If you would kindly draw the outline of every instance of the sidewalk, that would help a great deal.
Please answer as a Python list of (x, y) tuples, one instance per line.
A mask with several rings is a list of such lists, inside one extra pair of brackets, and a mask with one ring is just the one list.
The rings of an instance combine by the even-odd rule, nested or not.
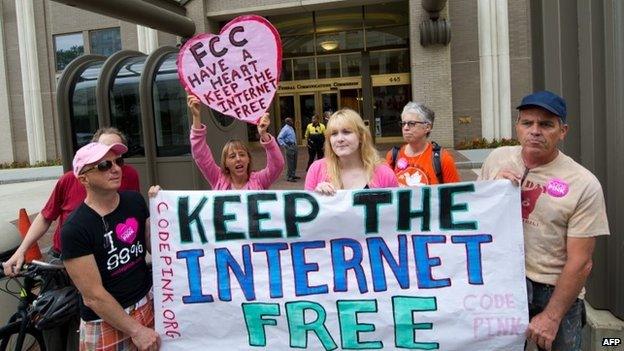
[[(6, 169), (0, 170), (0, 184), (7, 184), (29, 182), (45, 180), (57, 180), (63, 173), (62, 166), (52, 166), (48, 167), (40, 167), (13, 169)], [(476, 174), (473, 170), (480, 168), (483, 161), (487, 156), (491, 150), (490, 149), (470, 150), (456, 150), (450, 149), (460, 173), (462, 179), (468, 181), (476, 179)], [(286, 190), (297, 189), (302, 189), (308, 157), (307, 148), (300, 146), (298, 156), (297, 175), (303, 178), (296, 183), (287, 182), (284, 175), (278, 182), (273, 185), (272, 189), (282, 189)], [(266, 164), (266, 157), (263, 149), (252, 149), (252, 156), (256, 167)], [(392, 145), (377, 145), (381, 155), (385, 155), (392, 147)]]
[(4, 169), (0, 170), (0, 184), (7, 184), (23, 182), (28, 182), (46, 180), (54, 180), (59, 178), (63, 173), (62, 166), (51, 166), (47, 167), (20, 168), (16, 169)]

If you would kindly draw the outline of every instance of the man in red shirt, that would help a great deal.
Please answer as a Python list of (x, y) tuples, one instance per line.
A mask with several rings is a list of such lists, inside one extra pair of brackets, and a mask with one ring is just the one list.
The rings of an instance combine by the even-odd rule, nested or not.
[[(41, 238), (47, 232), (53, 221), (58, 221), (53, 237), (53, 245), (49, 254), (53, 259), (59, 259), (61, 250), (60, 235), (61, 227), (71, 212), (79, 206), (86, 199), (86, 191), (84, 187), (77, 179), (71, 169), (61, 176), (55, 186), (53, 191), (44, 207), (34, 220), (21, 244), (11, 258), (3, 264), (5, 274), (10, 276), (19, 270), (24, 262), (25, 253), (30, 246)], [(53, 329), (49, 332), (44, 333), (48, 350), (64, 350), (77, 349), (79, 335), (75, 332), (78, 328), (78, 319), (72, 325), (68, 325)], [(125, 136), (115, 128), (101, 128), (93, 135), (93, 140), (109, 145), (117, 143), (127, 144)], [(123, 173), (120, 190), (129, 190), (140, 191), (138, 173), (131, 165), (125, 165), (121, 168)], [(67, 336), (67, 340), (55, 340)], [(58, 330), (64, 328), (65, 332)]]
[(460, 178), (452, 156), (448, 151), (441, 148), (439, 157), (441, 172), (439, 180), (433, 162), (433, 145), (428, 138), (433, 127), (435, 113), (422, 103), (408, 102), (402, 111), (400, 123), (403, 137), (406, 144), (399, 149), (395, 159), (392, 154), (392, 149), (386, 156), (386, 161), (395, 172), (400, 186), (419, 186), (446, 183), (459, 182)]

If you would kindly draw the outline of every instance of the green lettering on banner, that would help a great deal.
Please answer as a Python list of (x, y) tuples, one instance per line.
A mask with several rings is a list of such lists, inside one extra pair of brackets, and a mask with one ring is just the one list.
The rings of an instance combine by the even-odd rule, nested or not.
[(189, 196), (178, 198), (178, 218), (180, 230), (181, 243), (192, 243), (193, 239), (190, 227), (191, 223), (195, 222), (198, 234), (199, 234), (201, 243), (203, 244), (207, 243), (207, 241), (201, 219), (199, 215), (203, 207), (207, 201), (207, 197), (203, 197), (189, 215)]
[(270, 213), (266, 212), (260, 212), (259, 207), (259, 203), (263, 201), (276, 201), (277, 198), (275, 193), (260, 193), (256, 194), (252, 194), (248, 195), (248, 201), (247, 203), (249, 227), (248, 231), (250, 239), (267, 238), (278, 238), (282, 236), (282, 231), (279, 229), (261, 229), (260, 225), (262, 220), (270, 220)]
[(430, 230), (430, 197), (431, 189), (428, 187), (421, 187), (421, 209), (412, 211), (411, 206), (412, 190), (402, 190), (397, 192), (398, 201), (397, 230), (400, 231), (411, 231), (411, 223), (414, 218), (420, 218), (421, 222), (420, 231), (424, 232)]
[(272, 318), (262, 318), (265, 316), (280, 316), (280, 308), (278, 303), (243, 303), (242, 307), (248, 334), (250, 346), (266, 346), (266, 336), (265, 325), (271, 325), (273, 326), (277, 325), (277, 321)]
[(464, 203), (455, 204), (453, 198), (456, 193), (469, 192), (475, 192), (474, 183), (469, 184), (446, 186), (439, 186), (440, 206), (440, 228), (444, 230), (476, 230), (478, 226), (476, 221), (462, 222), (454, 222), (453, 217), (453, 212), (462, 211), (468, 211), (468, 205)]
[(439, 343), (435, 342), (417, 342), (415, 339), (415, 330), (424, 330), (433, 328), (433, 323), (414, 323), (413, 314), (414, 311), (437, 311), (437, 303), (435, 297), (417, 297), (395, 296), (392, 298), (395, 328), (395, 346), (402, 348), (420, 350), (435, 350), (439, 349)]
[(364, 215), (365, 230), (366, 234), (375, 233), (379, 233), (379, 213), (378, 209), (379, 205), (390, 204), (392, 203), (392, 192), (384, 190), (374, 190), (376, 191), (354, 192), (353, 195), (353, 206), (364, 206), (365, 210)]
[(234, 240), (241, 239), (245, 239), (245, 234), (242, 232), (227, 231), (226, 221), (236, 221), (236, 214), (230, 213), (225, 214), (225, 204), (229, 202), (237, 203), (241, 202), (241, 195), (230, 195), (228, 196), (215, 196), (214, 201), (213, 218), (215, 237), (216, 241)]
[[(316, 218), (319, 212), (319, 205), (314, 197), (307, 193), (288, 193), (284, 195), (284, 216), (286, 227), (287, 237), (299, 237), (300, 235), (298, 225), (302, 223), (310, 222)], [(311, 209), (309, 213), (304, 215), (299, 215), (297, 212), (297, 204), (299, 200), (307, 201), (310, 205)]]
[(337, 302), (337, 307), (339, 314), (339, 319), (342, 349), (382, 349), (384, 344), (380, 341), (372, 341), (360, 342), (359, 337), (360, 333), (375, 331), (375, 325), (367, 323), (358, 323), (358, 313), (369, 313), (378, 311), (376, 300), (343, 300)]
[[(316, 334), (321, 343), (326, 350), (333, 350), (337, 348), (337, 345), (331, 336), (325, 325), (326, 317), (326, 312), (322, 305), (309, 301), (286, 302), (286, 311), (290, 334), (290, 346), (294, 348), (307, 348), (308, 336), (308, 332), (312, 332)], [(317, 318), (306, 324), (305, 311), (311, 311), (316, 313)]]

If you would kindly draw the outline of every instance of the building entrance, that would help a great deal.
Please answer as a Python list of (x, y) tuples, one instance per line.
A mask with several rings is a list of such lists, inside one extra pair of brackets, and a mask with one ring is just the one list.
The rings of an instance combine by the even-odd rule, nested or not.
[[(361, 79), (357, 77), (351, 78), (338, 78), (334, 79), (297, 81), (289, 82), (281, 82), (277, 95), (276, 114), (278, 123), (282, 123), (285, 117), (291, 117), (294, 119), (298, 142), (301, 145), (305, 145), (306, 141), (304, 137), (306, 126), (312, 122), (313, 116), (317, 114), (322, 116), (325, 111), (332, 113), (343, 107), (349, 107), (361, 113), (361, 92), (360, 83)], [(342, 89), (343, 86), (348, 88)]]
[(304, 137), (305, 129), (315, 114), (323, 115), (326, 111), (333, 112), (342, 108), (350, 108), (362, 114), (364, 104), (369, 103), (373, 105), (374, 116), (370, 128), (377, 142), (401, 142), (400, 115), (405, 103), (411, 99), (411, 88), (408, 74), (387, 75), (373, 76), (373, 101), (367, 102), (362, 98), (361, 77), (355, 77), (300, 81), (282, 82), (277, 93), (276, 108), (277, 124), (281, 124), (286, 116), (294, 119), (298, 142), (301, 146), (306, 144)]

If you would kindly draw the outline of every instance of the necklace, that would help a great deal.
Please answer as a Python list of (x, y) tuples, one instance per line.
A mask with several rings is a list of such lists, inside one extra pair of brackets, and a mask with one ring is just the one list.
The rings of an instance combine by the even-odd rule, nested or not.
[[(421, 151), (417, 153), (416, 153), (412, 156), (408, 156), (406, 152), (404, 152), (407, 157), (411, 159), (415, 158), (414, 163), (418, 163), (418, 162), (425, 152), (429, 146), (425, 145), (425, 148)], [(410, 146), (409, 146), (412, 150), (413, 152), (413, 148)]]

